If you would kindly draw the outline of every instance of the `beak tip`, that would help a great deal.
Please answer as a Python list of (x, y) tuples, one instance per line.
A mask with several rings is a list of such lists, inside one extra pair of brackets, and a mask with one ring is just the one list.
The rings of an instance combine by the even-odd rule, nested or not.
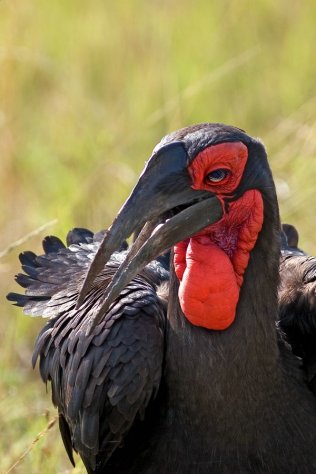
[(85, 294), (84, 296), (81, 290), (78, 297), (78, 298), (76, 302), (75, 309), (77, 311), (79, 310), (83, 302)]
[(82, 305), (89, 290), (91, 285), (90, 282), (90, 278), (88, 282), (88, 274), (84, 281), (79, 292), (75, 307), (76, 310), (79, 310)]

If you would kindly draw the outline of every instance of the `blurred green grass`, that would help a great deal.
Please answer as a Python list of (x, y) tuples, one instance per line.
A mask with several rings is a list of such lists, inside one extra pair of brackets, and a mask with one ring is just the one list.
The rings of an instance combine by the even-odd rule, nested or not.
[[(207, 121), (220, 121), (238, 126), (263, 139), (267, 147), (278, 188), (282, 220), (296, 224), (300, 231), (302, 247), (315, 255), (316, 107), (316, 63), (315, 59), (316, 21), (316, 4), (313, 0), (299, 1), (245, 0), (233, 1), (183, 0), (141, 0), (116, 2), (72, 0), (55, 2), (4, 0), (0, 3), (0, 169), (1, 196), (0, 205), (0, 251), (42, 224), (56, 218), (59, 222), (47, 232), (64, 236), (70, 227), (87, 226), (95, 230), (106, 227), (126, 197), (156, 142), (167, 132), (191, 123)], [(28, 249), (39, 251), (41, 238), (36, 236), (0, 260), (1, 286), (0, 355), (0, 444), (3, 448), (0, 464), (0, 472), (6, 472), (29, 447), (55, 413), (44, 386), (29, 366), (34, 340), (44, 321), (27, 318), (5, 301), (5, 293), (16, 289), (12, 278), (19, 268), (17, 256), (20, 251)], [(12, 473), (84, 473), (81, 463), (74, 471), (66, 458), (56, 425), (37, 442)]]

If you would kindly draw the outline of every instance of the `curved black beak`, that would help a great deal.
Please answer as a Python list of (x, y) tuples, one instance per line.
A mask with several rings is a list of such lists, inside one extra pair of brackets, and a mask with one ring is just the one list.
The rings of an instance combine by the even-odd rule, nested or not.
[[(98, 306), (90, 316), (89, 325), (89, 332), (102, 318), (111, 304), (133, 277), (152, 260), (160, 255), (176, 243), (189, 237), (205, 227), (219, 220), (223, 214), (221, 202), (207, 191), (196, 191), (191, 188), (191, 181), (187, 171), (188, 157), (182, 142), (174, 142), (159, 149), (148, 162), (137, 184), (105, 235), (87, 273), (77, 301), (77, 309), (82, 304), (95, 279), (110, 258), (113, 252), (117, 250), (124, 239), (128, 238), (135, 231), (139, 233), (126, 258), (117, 271)], [(168, 210), (171, 217), (166, 220)]]

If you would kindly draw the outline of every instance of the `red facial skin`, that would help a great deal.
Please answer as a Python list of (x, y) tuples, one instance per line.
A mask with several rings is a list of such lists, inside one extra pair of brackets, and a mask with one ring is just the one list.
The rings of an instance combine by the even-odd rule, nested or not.
[[(263, 201), (259, 190), (250, 190), (245, 192), (241, 198), (230, 203), (228, 210), (220, 221), (204, 229), (193, 237), (176, 245), (174, 249), (174, 261), (176, 274), (180, 282), (179, 293), (179, 300), (183, 313), (192, 324), (210, 329), (221, 330), (228, 328), (234, 320), (244, 273), (248, 264), (250, 253), (254, 246), (263, 223)], [(242, 142), (229, 142), (208, 147), (198, 154), (188, 169), (192, 179), (192, 188), (199, 190), (204, 189), (215, 193), (219, 199), (223, 199), (223, 194), (232, 193), (239, 185), (248, 157), (248, 149)], [(225, 168), (229, 171), (228, 176), (215, 184), (207, 180), (207, 175), (212, 171)]]

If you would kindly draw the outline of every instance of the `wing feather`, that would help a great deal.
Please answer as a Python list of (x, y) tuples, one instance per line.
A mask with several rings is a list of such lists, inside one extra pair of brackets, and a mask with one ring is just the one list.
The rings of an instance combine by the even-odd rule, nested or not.
[(292, 233), (290, 238), (295, 230), (294, 248), (287, 245), (283, 245), (280, 267), (279, 308), (279, 319), (278, 324), (287, 341), (290, 345), (294, 354), (301, 358), (306, 375), (306, 379), (312, 391), (316, 394), (316, 258), (308, 255), (297, 247), (298, 241), (298, 234), (296, 230), (293, 226), (282, 227), (287, 238), (288, 227)]
[(124, 254), (115, 254), (99, 276), (81, 308), (76, 312), (75, 304), (84, 275), (98, 247), (101, 234), (96, 235), (84, 229), (75, 229), (67, 235), (67, 247), (56, 237), (50, 236), (45, 238), (43, 244), (45, 255), (37, 256), (31, 252), (24, 252), (20, 257), (24, 273), (16, 277), (17, 282), (26, 290), (24, 296), (12, 292), (7, 298), (24, 308), (24, 312), (33, 316), (42, 316), (50, 318), (37, 338), (32, 361), (34, 366), (39, 358), (39, 370), (44, 383), (51, 381), (53, 402), (58, 407), (60, 431), (69, 458), (73, 463), (72, 448), (80, 453), (89, 471), (95, 468), (97, 460), (104, 462), (121, 443), (136, 419), (143, 417), (147, 406), (158, 391), (162, 369), (165, 317), (165, 303), (157, 296), (157, 288), (161, 282), (168, 279), (168, 271), (158, 262), (153, 262), (127, 286), (89, 338), (85, 334), (89, 313), (102, 295)]

